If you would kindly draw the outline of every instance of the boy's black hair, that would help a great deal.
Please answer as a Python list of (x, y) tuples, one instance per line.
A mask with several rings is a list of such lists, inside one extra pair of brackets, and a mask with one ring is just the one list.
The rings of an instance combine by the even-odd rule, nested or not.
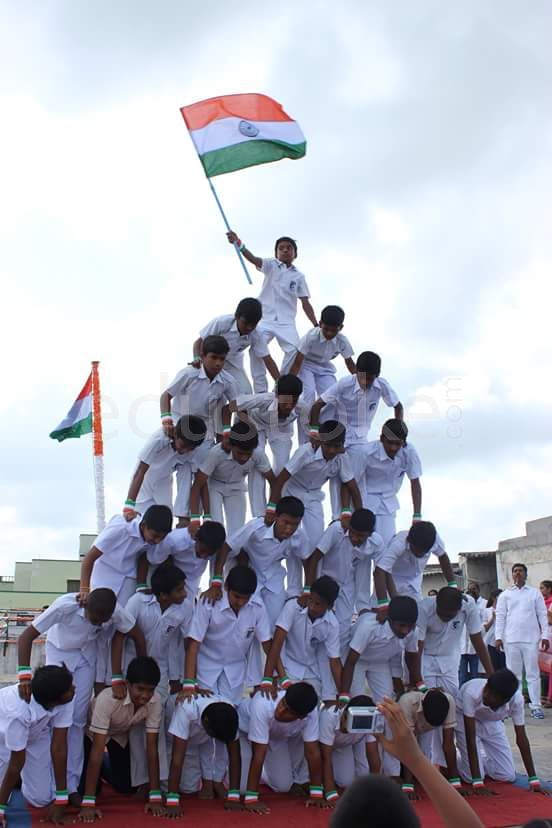
[(322, 323), (332, 327), (339, 327), (343, 325), (345, 314), (341, 307), (333, 305), (328, 305), (322, 311), (320, 320)]
[(256, 324), (262, 319), (262, 307), (261, 303), (258, 299), (249, 297), (243, 299), (239, 302), (235, 312), (235, 318), (243, 318), (249, 324)]
[(344, 444), (346, 436), (346, 427), (336, 420), (326, 420), (319, 425), (319, 439), (326, 445), (334, 446), (338, 445), (340, 446)]
[(244, 565), (239, 565), (234, 567), (230, 570), (226, 579), (226, 588), (241, 595), (253, 595), (257, 588), (257, 576), (253, 569)]
[(107, 621), (113, 614), (117, 601), (116, 595), (112, 589), (108, 588), (96, 588), (89, 593), (86, 604), (87, 611), (89, 610), (94, 616), (103, 618)]
[(425, 553), (431, 549), (435, 543), (437, 534), (434, 524), (428, 521), (418, 521), (411, 526), (407, 536), (407, 542), (412, 546)]
[(295, 713), (299, 718), (304, 718), (315, 709), (319, 701), (315, 690), (308, 682), (298, 682), (290, 686), (286, 691), (284, 697), (287, 707)]
[(173, 518), (171, 510), (168, 506), (162, 505), (153, 505), (148, 508), (144, 514), (141, 522), (148, 528), (154, 531), (167, 534), (171, 531)]
[(446, 694), (440, 689), (435, 688), (429, 690), (424, 696), (422, 702), (422, 709), (426, 720), (432, 727), (437, 727), (443, 724), (449, 712), (450, 704)]
[(494, 693), (506, 703), (512, 698), (519, 688), (519, 681), (513, 672), (506, 668), (502, 668), (491, 674), (487, 680), (487, 684)]
[(210, 353), (222, 356), (226, 356), (229, 351), (229, 346), (227, 341), (224, 337), (217, 335), (210, 335), (203, 339), (202, 346), (202, 355), (206, 355)]
[(280, 376), (276, 383), (276, 395), (288, 395), (297, 398), (300, 396), (303, 390), (303, 384), (300, 378), (291, 374), (285, 374)]
[(382, 435), (389, 440), (402, 440), (405, 444), (408, 436), (408, 429), (404, 421), (399, 419), (391, 418), (384, 423), (382, 427)]
[(297, 518), (303, 518), (304, 514), (304, 505), (299, 498), (292, 496), (285, 496), (280, 498), (276, 506), (276, 510), (275, 511), (276, 515), (280, 515), (285, 514)]
[(458, 612), (461, 608), (464, 600), (464, 596), (457, 588), (445, 586), (439, 590), (436, 599), (436, 607), (438, 611), (440, 609)]
[(352, 513), (350, 523), (350, 528), (359, 532), (368, 533), (372, 534), (375, 527), (375, 515), (370, 509), (360, 508), (362, 509), (357, 509)]
[(329, 576), (323, 575), (315, 580), (311, 585), (310, 592), (319, 595), (328, 606), (331, 609), (337, 599), (339, 592), (339, 586), (335, 580)]
[(289, 243), (294, 247), (295, 256), (297, 256), (298, 250), (296, 241), (292, 238), (287, 236), (282, 236), (276, 240), (274, 250), (277, 255), (277, 250), (279, 243), (284, 241)]
[(389, 620), (407, 624), (415, 624), (418, 618), (418, 609), (417, 602), (412, 598), (408, 596), (399, 595), (392, 598), (389, 604), (388, 611), (388, 616)]
[(371, 375), (379, 376), (381, 369), (381, 359), (379, 355), (370, 351), (365, 351), (360, 354), (356, 363), (357, 372), (364, 373)]
[(369, 824), (371, 828), (417, 828), (421, 828), (421, 823), (413, 807), (394, 780), (383, 775), (369, 775), (356, 778), (339, 800), (329, 822), (329, 828), (365, 828)]
[(199, 417), (192, 415), (184, 415), (178, 419), (175, 428), (175, 437), (195, 447), (197, 447), (203, 443), (206, 435), (207, 429), (205, 422)]
[(73, 682), (72, 674), (64, 663), (62, 666), (54, 665), (50, 665), (39, 667), (35, 672), (31, 681), (31, 692), (36, 702), (46, 709), (50, 709), (60, 703), (61, 697), (69, 691)]
[(235, 740), (238, 729), (238, 714), (234, 706), (225, 702), (214, 702), (205, 707), (201, 715), (201, 720), (204, 727), (210, 736), (227, 744)]
[(374, 706), (374, 701), (369, 695), (360, 694), (351, 698), (351, 700), (346, 704), (346, 708), (355, 707), (359, 707)]
[(206, 521), (199, 528), (195, 536), (196, 540), (199, 541), (214, 552), (218, 551), (224, 543), (226, 539), (226, 532), (224, 526), (220, 523), (216, 521)]
[(253, 423), (237, 420), (231, 427), (229, 438), (229, 444), (238, 447), (244, 451), (253, 451), (258, 447), (259, 441), (257, 429)]
[(168, 594), (170, 593), (186, 580), (186, 575), (180, 568), (172, 564), (164, 562), (153, 573), (151, 577), (151, 589), (153, 594), (158, 598), (161, 593)]
[(142, 684), (155, 687), (159, 684), (161, 677), (160, 669), (154, 658), (147, 656), (142, 656), (131, 659), (126, 672), (126, 679), (129, 684)]
[[(545, 580), (547, 579), (540, 581), (540, 585), (541, 585), (548, 589), (552, 589), (552, 581), (550, 580)], [(500, 593), (500, 591), (498, 590), (494, 590), (491, 592), (491, 596), (493, 596), (493, 593)]]
[(511, 568), (511, 572), (513, 573), (514, 568), (519, 567), (523, 568), (524, 572), (527, 577), (528, 571), (527, 567), (524, 563), (520, 562), (518, 562), (513, 564)]

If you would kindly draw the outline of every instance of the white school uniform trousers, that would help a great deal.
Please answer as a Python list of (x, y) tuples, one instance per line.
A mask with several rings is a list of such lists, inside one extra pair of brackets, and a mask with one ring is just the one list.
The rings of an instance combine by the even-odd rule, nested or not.
[(294, 598), (287, 601), (275, 625), (286, 631), (287, 635), (282, 651), (281, 657), (286, 673), (294, 682), (305, 681), (312, 685), (321, 699), (326, 700), (335, 699), (338, 691), (333, 680), (329, 664), (329, 659), (340, 657), (339, 624), (332, 610), (328, 610), (322, 617), (311, 620), (307, 607), (302, 608), (298, 603)]
[(84, 758), (84, 733), (96, 672), (99, 646), (104, 648), (106, 640), (111, 640), (114, 632), (128, 633), (134, 627), (134, 620), (118, 603), (109, 622), (94, 626), (87, 618), (85, 609), (79, 606), (76, 593), (69, 593), (58, 598), (42, 613), (34, 619), (32, 626), (41, 634), (47, 633), (45, 652), (47, 665), (66, 665), (73, 675), (75, 694), (73, 700), (66, 707), (72, 721), (68, 734), (67, 785), (70, 794), (77, 791), (82, 771)]
[(244, 351), (250, 348), (250, 352), (260, 361), (270, 353), (264, 337), (257, 327), (249, 334), (240, 334), (236, 320), (233, 314), (216, 317), (200, 330), (200, 335), (203, 340), (208, 336), (213, 335), (223, 336), (229, 346), (229, 351), (225, 360), (224, 370), (234, 378), (239, 394), (252, 394), (251, 384), (244, 370), (243, 357)]
[[(311, 545), (311, 551), (315, 548), (324, 530), (324, 517), (322, 503), (325, 496), (322, 488), (327, 481), (336, 478), (340, 484), (350, 482), (353, 478), (350, 462), (346, 454), (340, 454), (328, 461), (324, 459), (321, 446), (315, 449), (311, 444), (307, 443), (300, 446), (286, 463), (285, 469), (291, 476), (281, 492), (285, 496), (291, 495), (298, 498), (303, 502), (305, 509), (302, 525)], [(333, 516), (338, 517), (339, 513)]]
[[(222, 750), (215, 751), (215, 741), (206, 732), (201, 721), (201, 716), (209, 705), (219, 702), (231, 703), (227, 698), (219, 695), (213, 695), (208, 697), (200, 697), (176, 705), (168, 730), (168, 735), (177, 737), (188, 742), (180, 782), (179, 790), (186, 793), (194, 793), (200, 789), (202, 779), (218, 782), (223, 782), (226, 773), (227, 763), (227, 747), (221, 743), (217, 743)], [(238, 733), (236, 739), (240, 738)]]
[(548, 639), (548, 626), (546, 605), (540, 591), (526, 584), (520, 588), (513, 586), (503, 591), (498, 598), (496, 608), (496, 639), (503, 641), (507, 667), (515, 673), (521, 684), (523, 668), (525, 670), (531, 709), (541, 707), (540, 694), (540, 674), (538, 664), (538, 652), (541, 639)]
[(268, 745), (261, 780), (276, 792), (288, 792), (294, 783), (303, 784), (309, 780), (308, 771), (304, 757), (304, 743), (317, 742), (319, 737), (319, 716), (317, 707), (304, 718), (289, 723), (279, 722), (274, 718), (276, 707), (285, 694), (281, 690), (274, 699), (265, 697), (259, 693), (252, 697), (242, 701), (238, 707), (242, 766), (241, 791), (245, 793), (248, 773), (252, 755), (251, 742)]
[[(258, 447), (246, 463), (241, 464), (234, 460), (231, 453), (225, 450), (221, 443), (211, 448), (198, 469), (208, 477), (208, 481), (211, 515), (214, 520), (224, 524), (229, 535), (244, 526), (246, 514), (246, 479), (254, 469), (263, 480), (262, 475), (271, 471), (270, 463), (264, 451)], [(263, 491), (250, 491), (250, 507), (253, 518), (263, 516), (267, 506)]]
[(332, 748), (332, 764), (334, 779), (339, 787), (348, 787), (358, 777), (370, 773), (367, 759), (366, 748), (367, 743), (377, 741), (372, 734), (349, 733), (341, 731), (340, 726), (343, 709), (336, 710), (334, 706), (330, 708), (323, 707), (319, 714), (319, 740), (321, 744)]
[(207, 427), (206, 442), (213, 443), (216, 432), (221, 433), (222, 427), (221, 412), (223, 405), (236, 399), (238, 392), (234, 378), (224, 369), (212, 379), (207, 376), (203, 367), (197, 368), (190, 365), (179, 372), (165, 390), (172, 396), (171, 405), (172, 418), (176, 422), (182, 415), (194, 415), (203, 419)]
[(519, 689), (509, 702), (494, 711), (484, 705), (481, 698), (487, 679), (472, 679), (464, 684), (459, 690), (457, 698), (457, 726), (455, 734), (459, 758), (458, 769), (463, 781), (471, 782), (471, 774), (463, 719), (464, 715), (476, 719), (476, 742), (481, 778), (488, 776), (497, 781), (506, 782), (515, 782), (516, 774), (511, 748), (505, 731), (504, 718), (511, 717), (514, 726), (524, 726), (524, 701)]
[[(263, 317), (256, 330), (262, 333), (267, 346), (274, 337), (284, 352), (283, 365), (296, 348), (299, 339), (295, 322), (298, 298), (310, 298), (310, 293), (304, 276), (293, 264), (288, 266), (274, 258), (262, 259), (261, 272), (265, 275), (259, 297), (263, 310)], [(254, 389), (255, 392), (266, 392), (268, 388), (265, 363), (250, 349), (250, 363)]]
[(150, 565), (155, 568), (163, 563), (171, 556), (175, 566), (182, 570), (186, 576), (186, 589), (188, 598), (195, 599), (198, 595), (201, 579), (207, 567), (211, 557), (207, 558), (198, 557), (196, 550), (196, 540), (189, 534), (189, 529), (185, 527), (172, 530), (163, 543), (152, 547), (148, 551), (147, 558)]
[(52, 729), (66, 729), (71, 726), (72, 716), (70, 705), (61, 705), (46, 711), (33, 697), (29, 703), (19, 697), (18, 685), (12, 685), (0, 689), (0, 780), (3, 780), (10, 760), (11, 753), (25, 750), (25, 763), (21, 772), (22, 794), (28, 803), (36, 807), (43, 807), (52, 802), (55, 795), (55, 783), (51, 755)]
[[(376, 566), (382, 570), (392, 575), (398, 594), (414, 598), (419, 606), (422, 599), (422, 584), (424, 568), (432, 554), (441, 559), (446, 553), (444, 543), (438, 533), (431, 549), (423, 556), (418, 558), (412, 553), (407, 539), (408, 531), (399, 531), (384, 549), (382, 553), (377, 555), (374, 560)], [(371, 598), (369, 606), (377, 607), (377, 597), (374, 591)]]

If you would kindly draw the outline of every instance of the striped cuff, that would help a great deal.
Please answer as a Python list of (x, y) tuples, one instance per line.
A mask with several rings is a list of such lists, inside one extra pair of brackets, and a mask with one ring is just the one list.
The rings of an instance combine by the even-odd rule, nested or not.
[(540, 781), (539, 777), (535, 776), (530, 776), (528, 779), (530, 787), (531, 786), (540, 786)]
[(447, 586), (453, 588), (458, 588), (457, 582), (455, 581), (449, 581), (448, 583), (447, 581)]
[(377, 605), (378, 609), (388, 607), (390, 602), (388, 597), (384, 599), (381, 599), (377, 600)]
[(411, 783), (403, 783), (401, 786), (402, 791), (406, 793), (414, 793), (415, 789), (413, 784)]
[(352, 515), (352, 511), (349, 507), (345, 507), (341, 509), (341, 515), (344, 516), (350, 516)]
[(28, 665), (23, 666), (19, 665), (17, 671), (18, 681), (31, 681), (32, 677), (32, 668)]
[(148, 587), (147, 583), (140, 583), (136, 585), (136, 587), (135, 591), (138, 592), (143, 592), (147, 590), (149, 588)]
[(252, 791), (246, 791), (245, 794), (244, 798), (244, 802), (247, 804), (255, 803), (259, 800), (259, 796), (258, 792)]
[(285, 675), (280, 679), (278, 683), (280, 688), (284, 690), (286, 690), (291, 686), (293, 682), (291, 680), (289, 676)]
[(269, 502), (268, 503), (266, 509), (267, 512), (274, 512), (276, 509), (276, 503), (275, 503), (271, 501)]
[(113, 674), (112, 677), (111, 682), (112, 680), (112, 685), (119, 685), (124, 684), (125, 680), (122, 674)]
[(475, 777), (477, 778), (472, 778), (472, 787), (477, 788), (484, 787), (484, 780), (481, 778)]
[(338, 700), (340, 703), (347, 704), (351, 701), (351, 697), (350, 693), (341, 692), (338, 696)]
[(419, 691), (424, 693), (428, 691), (428, 689), (429, 689), (425, 683), (426, 682), (421, 681), (416, 684), (416, 689)]
[(68, 790), (63, 790), (57, 791), (56, 789), (55, 794), (54, 805), (59, 806), (67, 805), (69, 800), (68, 797)]
[(91, 807), (95, 807), (96, 801), (96, 799), (95, 795), (84, 795), (82, 799), (81, 806), (82, 808)]
[(161, 790), (150, 790), (149, 792), (148, 801), (151, 803), (162, 803), (162, 794)]
[(229, 789), (226, 797), (227, 801), (239, 802), (240, 800), (240, 791), (236, 789)]
[(324, 794), (323, 795), (323, 790), (322, 786), (310, 785), (309, 788), (309, 794), (310, 798), (318, 799), (322, 799)]
[(167, 793), (165, 803), (168, 807), (177, 807), (180, 803), (180, 794), (177, 792), (171, 792)]
[(210, 582), (210, 586), (215, 586), (222, 587), (223, 583), (223, 577), (220, 575), (216, 575), (212, 577)]
[(339, 798), (339, 794), (338, 794), (337, 790), (333, 789), (328, 791), (325, 794), (325, 799), (329, 802), (334, 801)]
[(311, 587), (308, 585), (304, 585), (303, 588), (302, 593), (303, 591), (303, 595), (309, 595), (311, 592)]
[(460, 788), (462, 785), (461, 779), (458, 777), (454, 777), (449, 779), (449, 783), (455, 788)]

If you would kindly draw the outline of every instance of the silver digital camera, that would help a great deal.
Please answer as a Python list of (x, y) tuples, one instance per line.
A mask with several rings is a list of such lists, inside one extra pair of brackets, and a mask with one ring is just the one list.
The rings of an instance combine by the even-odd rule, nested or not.
[(348, 733), (366, 733), (370, 734), (383, 733), (385, 728), (385, 721), (384, 717), (375, 706), (360, 706), (356, 707), (348, 707), (346, 714), (346, 728)]

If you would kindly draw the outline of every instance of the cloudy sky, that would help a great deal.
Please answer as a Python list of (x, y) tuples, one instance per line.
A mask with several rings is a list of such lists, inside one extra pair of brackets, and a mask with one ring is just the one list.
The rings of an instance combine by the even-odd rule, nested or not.
[[(158, 424), (158, 395), (169, 379), (188, 362), (198, 327), (251, 294), (230, 247), (179, 112), (179, 106), (224, 93), (263, 92), (277, 99), (302, 127), (308, 139), (308, 157), (238, 172), (215, 180), (231, 221), (253, 252), (269, 256), (275, 237), (288, 233), (299, 240), (301, 269), (306, 273), (316, 310), (331, 302), (346, 310), (346, 331), (357, 352), (371, 348), (383, 356), (383, 372), (405, 403), (412, 441), (424, 461), (424, 516), (435, 522), (452, 553), (495, 548), (497, 540), (524, 533), (524, 521), (550, 514), (551, 410), (550, 279), (552, 248), (549, 225), (552, 182), (551, 6), (547, 0), (444, 3), (436, 1), (281, 2), (266, 10), (250, 0), (230, 7), (225, 2), (71, 0), (0, 2), (0, 105), (2, 114), (0, 228), (2, 292), (0, 423), (3, 449), (0, 485), (1, 573), (10, 575), (15, 559), (75, 556), (79, 532), (95, 530), (95, 509), (89, 440), (54, 443), (47, 434), (62, 419), (86, 378), (92, 358), (101, 360), (105, 415), (107, 512), (120, 510), (138, 449)], [(403, 496), (401, 527), (411, 515), (408, 499)], [(387, 412), (380, 409), (373, 437)]]

